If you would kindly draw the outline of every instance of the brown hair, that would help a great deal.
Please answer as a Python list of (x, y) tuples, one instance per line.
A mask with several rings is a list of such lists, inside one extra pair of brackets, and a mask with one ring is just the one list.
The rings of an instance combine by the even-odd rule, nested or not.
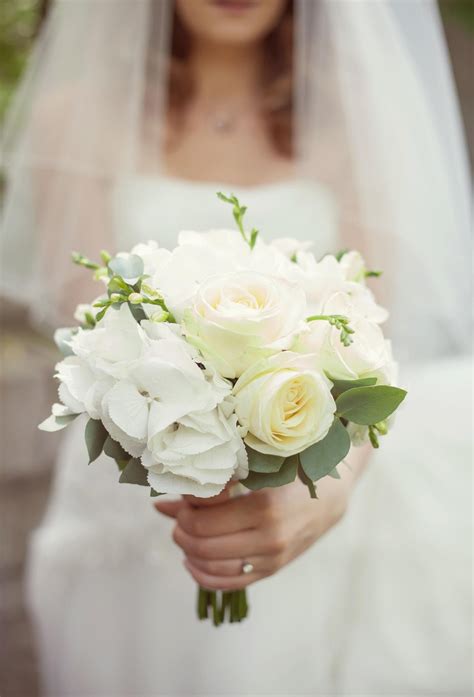
[[(276, 150), (283, 156), (291, 157), (293, 153), (293, 129), (292, 124), (293, 100), (293, 0), (289, 0), (278, 24), (263, 40), (264, 58), (264, 73), (262, 77), (262, 97), (261, 110), (268, 132)], [(189, 35), (175, 9), (173, 19), (168, 82), (168, 107), (175, 118), (175, 124), (183, 116), (193, 94), (193, 81), (189, 66), (189, 60), (191, 43)]]

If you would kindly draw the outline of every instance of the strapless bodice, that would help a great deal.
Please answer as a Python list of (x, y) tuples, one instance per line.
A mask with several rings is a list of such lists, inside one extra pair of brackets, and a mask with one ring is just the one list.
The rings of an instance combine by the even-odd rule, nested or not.
[(175, 244), (179, 230), (202, 230), (234, 227), (230, 207), (217, 200), (216, 191), (233, 192), (248, 209), (246, 216), (246, 227), (257, 227), (266, 241), (278, 237), (291, 237), (313, 241), (315, 254), (320, 255), (334, 250), (337, 245), (337, 210), (334, 199), (328, 190), (308, 180), (298, 179), (253, 187), (237, 187), (215, 182), (195, 182), (168, 177), (152, 177), (142, 176), (120, 181), (114, 193), (114, 219), (118, 249), (127, 250), (138, 242), (156, 239), (162, 247), (172, 248)]

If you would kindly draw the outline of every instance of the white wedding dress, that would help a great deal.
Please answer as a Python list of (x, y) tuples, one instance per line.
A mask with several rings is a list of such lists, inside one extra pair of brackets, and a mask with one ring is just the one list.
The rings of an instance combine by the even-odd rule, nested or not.
[[(356, 490), (346, 517), (308, 552), (279, 573), (249, 588), (250, 616), (243, 624), (216, 628), (195, 618), (195, 584), (181, 564), (182, 553), (171, 540), (172, 521), (156, 513), (144, 488), (117, 484), (116, 464), (103, 456), (88, 468), (83, 440), (83, 423), (75, 423), (65, 435), (47, 516), (31, 540), (27, 591), (37, 633), (45, 693), (59, 697), (147, 697), (161, 695), (361, 695), (365, 697), (387, 695), (470, 695), (469, 414), (458, 409), (458, 395), (466, 390), (466, 363), (453, 357), (422, 366), (422, 353), (419, 362), (402, 366), (402, 382), (410, 392), (394, 433), (386, 438)], [(119, 247), (125, 249), (139, 241), (155, 238), (164, 246), (174, 246), (177, 230), (230, 226), (229, 208), (213, 200), (215, 191), (229, 186), (184, 182), (179, 180), (144, 178), (122, 183), (115, 196)], [(290, 236), (313, 240), (317, 255), (337, 249), (337, 211), (328, 192), (303, 180), (234, 191), (249, 206), (248, 223), (258, 225), (265, 237)]]

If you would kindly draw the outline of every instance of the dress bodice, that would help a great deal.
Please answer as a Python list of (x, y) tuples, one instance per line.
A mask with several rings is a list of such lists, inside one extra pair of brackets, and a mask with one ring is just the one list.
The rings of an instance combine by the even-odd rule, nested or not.
[(257, 227), (266, 241), (278, 237), (293, 237), (303, 240), (312, 240), (317, 257), (335, 249), (337, 242), (337, 211), (335, 202), (329, 191), (311, 181), (298, 179), (253, 187), (234, 187), (227, 184), (208, 182), (195, 182), (167, 177), (151, 177), (143, 176), (121, 181), (114, 193), (114, 217), (117, 248), (126, 251), (136, 243), (154, 239), (162, 246), (169, 248), (175, 246), (178, 232), (182, 230), (202, 230), (234, 227), (230, 208), (216, 198), (216, 191), (233, 192), (248, 209), (246, 216), (246, 227)]

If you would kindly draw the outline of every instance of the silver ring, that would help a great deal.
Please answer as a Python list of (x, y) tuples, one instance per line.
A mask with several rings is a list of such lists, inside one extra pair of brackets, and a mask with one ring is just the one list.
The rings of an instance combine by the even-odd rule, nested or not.
[(254, 568), (253, 564), (252, 564), (249, 562), (244, 562), (242, 566), (242, 573), (245, 574), (249, 574), (253, 572)]

